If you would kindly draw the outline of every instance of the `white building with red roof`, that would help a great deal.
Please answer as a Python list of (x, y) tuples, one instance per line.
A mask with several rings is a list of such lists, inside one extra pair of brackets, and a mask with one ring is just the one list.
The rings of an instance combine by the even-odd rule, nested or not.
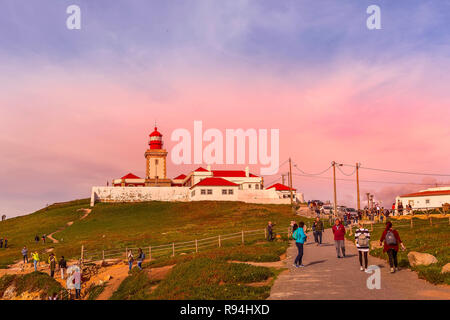
[(414, 209), (421, 209), (442, 207), (445, 204), (450, 204), (450, 186), (445, 187), (440, 187), (430, 188), (413, 193), (401, 195), (396, 197), (396, 206), (400, 201), (404, 208), (409, 204)]
[[(145, 179), (130, 173), (118, 179), (113, 179), (111, 187), (93, 187), (91, 195), (91, 206), (98, 202), (117, 202), (160, 201), (200, 201), (204, 200), (219, 201), (242, 201), (251, 203), (290, 204), (290, 188), (281, 184), (275, 184), (264, 190), (264, 179), (250, 172), (248, 166), (243, 170), (225, 170), (221, 169), (213, 170), (209, 164), (206, 168), (200, 167), (186, 174), (181, 174), (172, 179), (166, 178), (166, 162), (167, 152), (163, 147), (162, 135), (156, 128), (150, 135), (149, 146), (144, 155), (146, 160), (145, 173)], [(303, 194), (298, 194), (293, 190), (294, 201), (303, 202)]]

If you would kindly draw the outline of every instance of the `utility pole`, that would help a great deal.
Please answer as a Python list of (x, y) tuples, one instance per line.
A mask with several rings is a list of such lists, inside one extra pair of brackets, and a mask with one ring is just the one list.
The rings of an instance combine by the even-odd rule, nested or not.
[(359, 168), (360, 164), (358, 163), (356, 163), (356, 174), (357, 190), (357, 210), (360, 211), (360, 196), (359, 179)]
[(334, 197), (333, 216), (336, 217), (337, 215), (337, 203), (336, 186), (336, 173), (335, 169), (336, 163), (335, 161), (332, 162), (333, 170), (333, 177), (334, 193)]
[(293, 207), (293, 198), (292, 181), (292, 167), (291, 158), (289, 158), (289, 181), (290, 193), (291, 203), (291, 207)]
[(282, 176), (282, 184), (285, 185), (285, 174), (280, 175)]

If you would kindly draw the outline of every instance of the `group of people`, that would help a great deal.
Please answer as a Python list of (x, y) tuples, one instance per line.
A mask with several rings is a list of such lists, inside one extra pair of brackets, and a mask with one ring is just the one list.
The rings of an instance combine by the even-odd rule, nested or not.
[[(54, 253), (50, 253), (48, 259), (48, 263), (51, 277), (54, 277), (55, 271), (57, 266), (58, 266), (61, 273), (61, 279), (64, 279), (64, 275), (67, 268), (67, 263), (63, 255), (58, 262)], [(40, 261), (40, 257), (38, 251), (35, 251), (31, 253), (31, 259), (33, 260), (34, 270), (35, 272), (36, 270), (37, 272)], [(25, 245), (21, 251), (23, 262), (23, 264), (28, 264), (29, 262), (28, 253), (28, 249)]]
[(0, 248), (7, 248), (8, 243), (8, 239), (6, 237), (4, 238), (0, 238)]
[[(142, 264), (145, 259), (145, 255), (142, 249), (138, 247), (137, 264), (138, 267), (141, 271), (142, 269)], [(127, 258), (129, 266), (129, 270), (131, 271), (133, 267), (134, 260), (135, 260), (132, 250), (129, 250), (127, 254)]]
[[(389, 259), (390, 271), (392, 273), (398, 271), (398, 263), (397, 254), (400, 248), (405, 251), (406, 249), (397, 230), (393, 228), (392, 222), (388, 221), (382, 234), (380, 240), (380, 246), (383, 246), (383, 252), (387, 253)], [(358, 252), (360, 268), (361, 271), (367, 271), (368, 265), (368, 254), (370, 247), (370, 243), (371, 235), (368, 229), (359, 221), (354, 237), (355, 244)], [(304, 229), (304, 222), (300, 220), (299, 224), (290, 222), (293, 230), (292, 237), (295, 241), (298, 253), (294, 261), (294, 267), (299, 268), (304, 267), (302, 262), (304, 253), (304, 245), (307, 240), (307, 236)], [(338, 218), (331, 229), (333, 234), (337, 257), (339, 259), (346, 257), (345, 240), (346, 229), (342, 221)], [(312, 227), (315, 243), (319, 246), (322, 242), (322, 235), (324, 227), (322, 222), (318, 217), (314, 222)]]
[(41, 236), (43, 237), (39, 237), (39, 235), (36, 235), (34, 239), (36, 243), (39, 243), (41, 238), (42, 238), (43, 243), (46, 243), (46, 239), (47, 237), (45, 233), (44, 235)]

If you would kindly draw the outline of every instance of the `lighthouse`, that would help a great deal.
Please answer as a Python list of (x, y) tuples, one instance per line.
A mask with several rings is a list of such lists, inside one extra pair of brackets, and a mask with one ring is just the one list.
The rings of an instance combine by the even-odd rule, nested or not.
[(162, 135), (155, 126), (154, 130), (149, 136), (149, 147), (144, 154), (146, 159), (146, 177), (145, 186), (171, 186), (171, 180), (167, 178), (166, 164), (167, 152), (163, 147)]

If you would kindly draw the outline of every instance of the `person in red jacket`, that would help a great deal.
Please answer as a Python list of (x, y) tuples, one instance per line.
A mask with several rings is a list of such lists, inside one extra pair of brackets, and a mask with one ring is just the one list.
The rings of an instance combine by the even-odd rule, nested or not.
[[(335, 220), (335, 224), (332, 228), (332, 231), (334, 235), (335, 245), (336, 247), (337, 257), (340, 258), (345, 257), (345, 242), (344, 238), (346, 231), (344, 226), (341, 222), (339, 218)], [(340, 255), (341, 250), (342, 252), (342, 257)]]
[(398, 265), (397, 254), (399, 250), (399, 245), (401, 245), (403, 251), (406, 249), (400, 238), (399, 234), (396, 230), (392, 228), (392, 224), (389, 220), (386, 224), (386, 227), (380, 239), (380, 245), (384, 243), (384, 247), (383, 252), (387, 252), (389, 259), (390, 268), (391, 274), (398, 270)]

